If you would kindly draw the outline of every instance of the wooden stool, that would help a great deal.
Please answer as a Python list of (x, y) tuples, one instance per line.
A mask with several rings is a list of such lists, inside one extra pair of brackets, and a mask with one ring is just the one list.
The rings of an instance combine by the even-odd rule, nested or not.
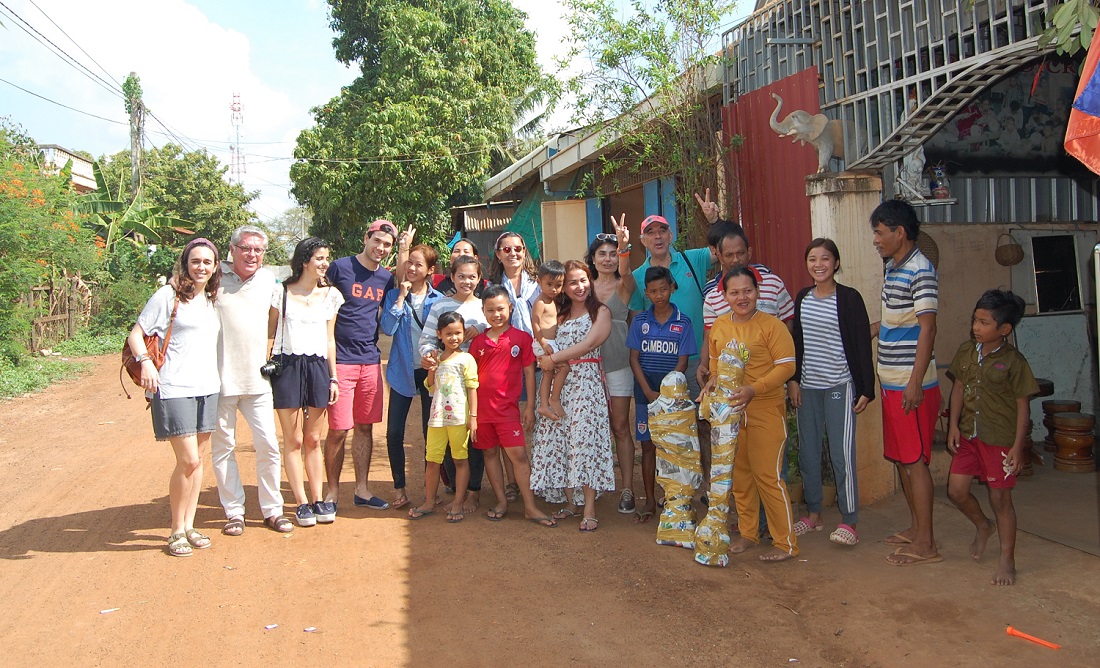
[(1055, 426), (1053, 420), (1054, 415), (1061, 412), (1078, 412), (1082, 409), (1079, 401), (1054, 399), (1042, 401), (1042, 406), (1044, 414), (1043, 424), (1048, 432), (1044, 442), (1044, 449), (1049, 452), (1057, 452), (1057, 446), (1054, 440), (1054, 436)]
[(1096, 419), (1092, 415), (1073, 412), (1062, 412), (1054, 415), (1055, 431), (1054, 435), (1057, 446), (1054, 468), (1063, 471), (1079, 473), (1094, 472), (1096, 468), (1093, 451), (1095, 443), (1094, 428)]
[[(1037, 459), (1042, 464), (1042, 460), (1034, 453), (1034, 443), (1032, 438), (1032, 434), (1034, 426), (1034, 420), (1029, 419), (1024, 444), (1024, 450), (1022, 456), (1022, 466), (1016, 477), (1028, 477), (1034, 475), (1033, 466)], [(1031, 397), (1047, 397), (1053, 395), (1054, 389), (1054, 385), (1051, 380), (1043, 378), (1035, 378), (1040, 390)]]

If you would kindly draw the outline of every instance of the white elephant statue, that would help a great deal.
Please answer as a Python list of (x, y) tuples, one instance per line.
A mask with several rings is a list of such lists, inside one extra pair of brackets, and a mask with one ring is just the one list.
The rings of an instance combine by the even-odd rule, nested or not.
[(779, 136), (791, 136), (793, 141), (799, 141), (804, 145), (810, 142), (818, 152), (818, 173), (828, 172), (829, 162), (832, 157), (844, 158), (843, 126), (840, 121), (830, 119), (822, 114), (812, 115), (802, 110), (797, 110), (790, 113), (780, 122), (778, 116), (784, 102), (779, 95), (772, 93), (772, 97), (776, 100), (777, 104), (770, 117), (770, 126)]

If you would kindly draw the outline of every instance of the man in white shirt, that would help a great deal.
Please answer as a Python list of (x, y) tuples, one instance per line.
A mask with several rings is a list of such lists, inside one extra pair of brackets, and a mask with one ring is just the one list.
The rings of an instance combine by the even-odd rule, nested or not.
[(281, 533), (292, 531), (294, 526), (283, 514), (283, 499), (281, 493), (281, 456), (276, 432), (270, 381), (261, 376), (260, 369), (267, 359), (268, 317), (272, 294), (277, 282), (275, 275), (262, 266), (268, 240), (264, 230), (253, 226), (242, 226), (233, 232), (230, 250), (231, 262), (223, 263), (221, 281), (215, 305), (221, 322), (218, 353), (221, 388), (218, 405), (217, 428), (212, 438), (212, 459), (220, 499), (227, 518), (223, 533), (234, 537), (244, 532), (245, 496), (235, 456), (237, 411), (243, 415), (252, 433), (255, 453), (258, 495), (265, 525)]

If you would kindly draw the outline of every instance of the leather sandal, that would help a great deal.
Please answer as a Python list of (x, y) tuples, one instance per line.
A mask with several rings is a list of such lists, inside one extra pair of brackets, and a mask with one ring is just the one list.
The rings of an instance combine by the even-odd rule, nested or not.
[(245, 527), (244, 518), (240, 516), (234, 516), (227, 521), (222, 530), (222, 534), (229, 536), (239, 536), (243, 534)]
[(176, 557), (187, 557), (192, 556), (193, 551), (184, 532), (180, 533), (173, 534), (169, 537), (167, 549), (170, 555)]
[(264, 522), (266, 526), (279, 533), (288, 533), (293, 531), (294, 527), (292, 522), (284, 516), (279, 515), (265, 518)]

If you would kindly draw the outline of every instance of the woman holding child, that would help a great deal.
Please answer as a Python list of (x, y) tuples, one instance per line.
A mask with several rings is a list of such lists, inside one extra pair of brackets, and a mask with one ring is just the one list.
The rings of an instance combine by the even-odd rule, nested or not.
[(624, 514), (635, 513), (636, 505), (632, 487), (634, 466), (634, 444), (630, 432), (630, 402), (633, 391), (633, 378), (629, 362), (629, 352), (626, 345), (628, 306), (636, 286), (630, 266), (630, 251), (629, 234), (624, 215), (620, 221), (612, 220), (615, 234), (597, 234), (586, 252), (585, 262), (594, 278), (592, 285), (597, 299), (610, 309), (611, 333), (601, 347), (603, 365), (610, 402), (611, 429), (621, 474), (620, 495), (618, 511)]
[[(154, 435), (157, 441), (169, 441), (175, 456), (175, 466), (170, 479), (171, 534), (168, 540), (168, 554), (178, 557), (190, 557), (193, 550), (210, 547), (211, 540), (193, 527), (203, 475), (203, 451), (209, 442), (216, 425), (218, 398), (220, 387), (216, 350), (220, 326), (214, 304), (220, 280), (218, 252), (209, 239), (197, 238), (186, 244), (167, 285), (156, 291), (143, 309), (128, 337), (128, 346), (141, 366), (140, 384), (149, 396)], [(157, 335), (168, 341), (163, 365), (158, 370), (149, 356), (145, 341), (145, 335)]]
[(569, 362), (570, 370), (560, 395), (566, 418), (558, 420), (542, 417), (538, 418), (533, 445), (531, 486), (549, 502), (566, 504), (553, 518), (562, 520), (584, 513), (579, 529), (587, 533), (598, 529), (595, 504), (597, 493), (615, 490), (614, 468), (611, 445), (607, 396), (600, 370), (600, 347), (611, 333), (611, 312), (596, 298), (588, 268), (583, 262), (572, 260), (565, 264), (566, 272), (564, 288), (558, 302), (557, 352), (542, 357), (539, 362), (544, 372), (552, 372), (556, 363)]

